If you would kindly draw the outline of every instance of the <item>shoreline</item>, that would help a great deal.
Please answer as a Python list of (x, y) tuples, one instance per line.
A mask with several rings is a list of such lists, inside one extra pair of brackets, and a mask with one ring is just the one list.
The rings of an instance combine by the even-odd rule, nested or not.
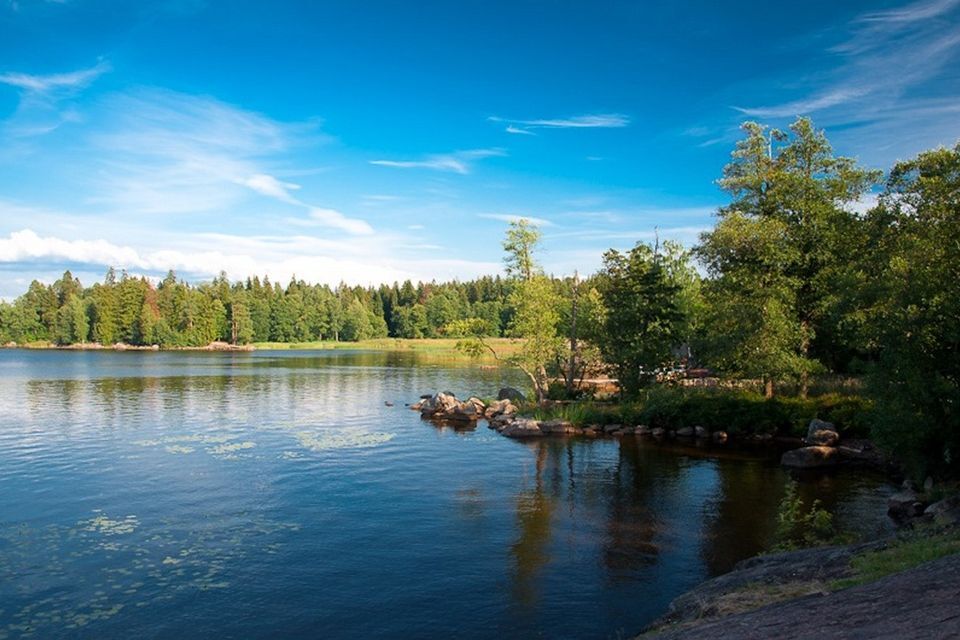
[[(5, 349), (80, 351), (200, 351), (217, 352), (288, 351), (292, 350), (317, 351), (341, 350), (346, 351), (371, 351), (412, 353), (463, 360), (474, 360), (487, 365), (497, 363), (496, 359), (488, 355), (476, 357), (462, 353), (455, 347), (460, 340), (449, 338), (425, 338), (421, 339), (383, 338), (353, 342), (343, 341), (317, 341), (284, 343), (278, 342), (262, 342), (238, 345), (217, 341), (205, 345), (191, 346), (134, 345), (123, 343), (108, 345), (92, 342), (80, 344), (59, 345), (49, 342), (18, 343), (9, 342), (0, 346)], [(509, 355), (518, 348), (518, 341), (507, 338), (491, 339), (499, 354)]]

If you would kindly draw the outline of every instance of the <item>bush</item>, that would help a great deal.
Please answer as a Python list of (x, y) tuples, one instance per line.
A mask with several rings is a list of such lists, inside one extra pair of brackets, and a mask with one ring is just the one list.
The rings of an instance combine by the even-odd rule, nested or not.
[(820, 506), (819, 500), (814, 500), (809, 509), (805, 509), (797, 487), (796, 482), (790, 482), (778, 509), (776, 537), (777, 543), (775, 548), (782, 551), (828, 544), (836, 538), (831, 514)]

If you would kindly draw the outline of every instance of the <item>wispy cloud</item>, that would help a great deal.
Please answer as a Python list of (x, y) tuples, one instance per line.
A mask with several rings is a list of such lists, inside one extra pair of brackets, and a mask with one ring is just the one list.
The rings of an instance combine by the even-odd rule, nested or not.
[(9, 141), (23, 141), (54, 132), (65, 124), (79, 122), (83, 118), (69, 101), (91, 84), (95, 79), (111, 70), (110, 64), (104, 60), (92, 67), (66, 73), (39, 75), (11, 71), (0, 74), (0, 83), (19, 90), (19, 102), (15, 111), (2, 124), (1, 134)]
[(489, 121), (507, 124), (505, 131), (510, 134), (529, 135), (537, 135), (532, 129), (582, 129), (605, 128), (620, 128), (628, 126), (630, 122), (629, 117), (624, 114), (610, 113), (608, 114), (592, 114), (562, 118), (520, 119), (513, 119), (496, 116), (489, 116)]
[(776, 118), (825, 112), (831, 120), (867, 120), (879, 109), (889, 110), (891, 103), (899, 100), (907, 90), (934, 77), (956, 60), (960, 44), (960, 0), (919, 0), (898, 8), (863, 14), (848, 24), (846, 38), (827, 49), (826, 54), (834, 58), (827, 76), (813, 75), (805, 82), (813, 88), (806, 96), (780, 104), (752, 107), (733, 107), (739, 112), (752, 117)]
[(610, 114), (593, 114), (562, 118), (532, 119), (513, 119), (494, 116), (489, 117), (489, 121), (507, 123), (510, 133), (519, 133), (519, 130), (510, 131), (510, 127), (517, 129), (522, 126), (524, 129), (539, 128), (564, 129), (573, 128), (577, 129), (584, 128), (620, 128), (628, 126), (630, 122), (629, 117), (623, 114), (612, 113)]
[(355, 235), (368, 235), (373, 233), (373, 228), (364, 220), (349, 218), (337, 210), (331, 209), (314, 207), (310, 209), (310, 219), (326, 226), (342, 230)]
[(511, 214), (486, 213), (484, 214), (478, 214), (478, 217), (488, 219), (497, 220), (509, 223), (513, 223), (521, 221), (525, 221), (536, 226), (549, 227), (553, 226), (552, 222), (544, 218), (523, 215)]
[(511, 134), (528, 135), (532, 136), (536, 135), (533, 131), (512, 125), (508, 125), (505, 129), (506, 132)]
[(8, 72), (0, 74), (0, 83), (8, 85), (33, 93), (48, 93), (56, 91), (81, 89), (87, 86), (100, 76), (111, 70), (110, 62), (102, 61), (92, 67), (71, 72), (45, 75), (39, 75), (16, 72)]
[(293, 204), (299, 204), (299, 201), (291, 195), (290, 191), (301, 189), (300, 185), (286, 182), (282, 182), (273, 176), (266, 174), (255, 174), (239, 181), (241, 184), (263, 195), (275, 198), (282, 201)]
[(472, 169), (472, 161), (480, 159), (507, 155), (505, 150), (496, 148), (459, 151), (446, 154), (432, 155), (420, 160), (392, 160), (384, 159), (370, 160), (370, 164), (381, 166), (406, 169), (419, 168), (451, 172), (462, 174), (468, 174)]

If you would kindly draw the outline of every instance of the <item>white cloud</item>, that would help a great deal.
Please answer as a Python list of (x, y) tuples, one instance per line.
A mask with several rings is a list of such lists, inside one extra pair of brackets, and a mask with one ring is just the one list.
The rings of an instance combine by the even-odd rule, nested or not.
[(630, 125), (630, 118), (623, 114), (612, 113), (608, 114), (592, 114), (563, 118), (529, 119), (530, 120), (504, 118), (496, 116), (488, 117), (488, 121), (507, 123), (506, 131), (513, 134), (534, 134), (530, 129), (542, 128), (551, 129), (615, 128), (621, 128)]
[(471, 171), (473, 165), (470, 161), (489, 157), (506, 156), (504, 149), (494, 148), (490, 149), (480, 149), (457, 151), (447, 154), (432, 155), (420, 160), (391, 160), (381, 159), (368, 161), (374, 165), (398, 168), (421, 168), (465, 174)]
[(90, 68), (64, 73), (45, 75), (38, 75), (16, 72), (8, 72), (0, 74), (0, 83), (16, 87), (28, 92), (37, 93), (48, 93), (61, 90), (72, 90), (86, 87), (98, 77), (111, 70), (111, 66), (107, 61), (102, 61)]
[(507, 214), (501, 214), (491, 213), (489, 214), (478, 214), (478, 217), (488, 219), (498, 220), (509, 223), (514, 223), (522, 220), (536, 226), (548, 227), (553, 226), (552, 222), (546, 219), (537, 217), (521, 215)]
[(514, 134), (529, 135), (537, 135), (532, 131), (518, 127), (514, 125), (509, 125), (504, 129), (508, 133)]
[(241, 184), (263, 195), (294, 204), (298, 202), (290, 193), (291, 190), (296, 190), (300, 189), (300, 185), (282, 182), (270, 175), (266, 174), (255, 174), (245, 179), (239, 181)]
[[(295, 276), (307, 281), (335, 285), (341, 282), (364, 285), (386, 283), (408, 279), (419, 280), (469, 278), (498, 271), (501, 267), (500, 263), (450, 259), (400, 259), (388, 256), (388, 247), (396, 246), (396, 239), (374, 239), (351, 243), (304, 236), (276, 237), (246, 237), (223, 234), (206, 234), (194, 236), (177, 248), (143, 250), (102, 240), (67, 240), (52, 236), (41, 236), (28, 228), (0, 239), (0, 263), (31, 265), (65, 263), (104, 268), (110, 266), (148, 274), (161, 274), (171, 269), (190, 279), (209, 278), (225, 270), (234, 280), (254, 275), (268, 275), (273, 281), (284, 282)], [(423, 251), (423, 243), (409, 247), (418, 253)], [(204, 249), (216, 245), (217, 250)]]
[[(780, 118), (817, 113), (821, 121), (828, 124), (873, 123), (880, 118), (888, 120), (880, 128), (902, 127), (908, 118), (893, 115), (909, 90), (936, 77), (956, 63), (960, 53), (959, 0), (920, 0), (899, 8), (863, 14), (847, 25), (846, 37), (823, 52), (828, 71), (800, 79), (810, 87), (805, 96), (779, 104), (751, 107), (733, 107), (745, 115), (768, 118)], [(945, 79), (938, 88), (938, 93), (953, 92), (953, 100), (959, 99), (956, 82)], [(941, 127), (953, 133), (960, 132), (947, 121), (941, 121)]]
[(373, 229), (366, 221), (346, 217), (340, 212), (332, 209), (318, 208), (311, 208), (310, 213), (310, 218), (326, 226), (343, 230), (349, 233), (357, 235), (367, 235), (373, 233)]

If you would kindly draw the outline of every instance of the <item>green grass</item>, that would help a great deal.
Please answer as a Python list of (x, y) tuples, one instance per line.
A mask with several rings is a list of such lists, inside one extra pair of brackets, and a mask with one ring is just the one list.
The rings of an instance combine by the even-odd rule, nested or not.
[(907, 538), (896, 541), (884, 549), (865, 553), (854, 558), (851, 563), (854, 573), (852, 577), (833, 582), (830, 586), (835, 590), (872, 582), (886, 576), (903, 571), (945, 556), (960, 552), (960, 530), (955, 529), (948, 532), (930, 535), (920, 531)]
[[(384, 338), (351, 342), (319, 341), (290, 343), (268, 342), (253, 343), (256, 350), (320, 350), (324, 349), (394, 351), (414, 352), (469, 360), (472, 357), (457, 351), (456, 346), (459, 340), (449, 338), (415, 339)], [(517, 341), (505, 338), (490, 338), (486, 340), (497, 352), (501, 358), (512, 354), (520, 347)], [(478, 360), (494, 362), (494, 358), (490, 355), (484, 355)]]
[(644, 392), (643, 396), (633, 401), (610, 402), (577, 401), (531, 410), (533, 417), (540, 420), (561, 419), (577, 424), (641, 424), (669, 429), (701, 425), (712, 431), (723, 430), (735, 435), (748, 435), (754, 433), (773, 433), (798, 436), (805, 435), (810, 420), (815, 417), (834, 422), (844, 437), (865, 437), (869, 432), (869, 402), (859, 396), (845, 396), (833, 393), (806, 399), (784, 397), (764, 398), (762, 394), (736, 389), (698, 389), (667, 387), (655, 387)]

